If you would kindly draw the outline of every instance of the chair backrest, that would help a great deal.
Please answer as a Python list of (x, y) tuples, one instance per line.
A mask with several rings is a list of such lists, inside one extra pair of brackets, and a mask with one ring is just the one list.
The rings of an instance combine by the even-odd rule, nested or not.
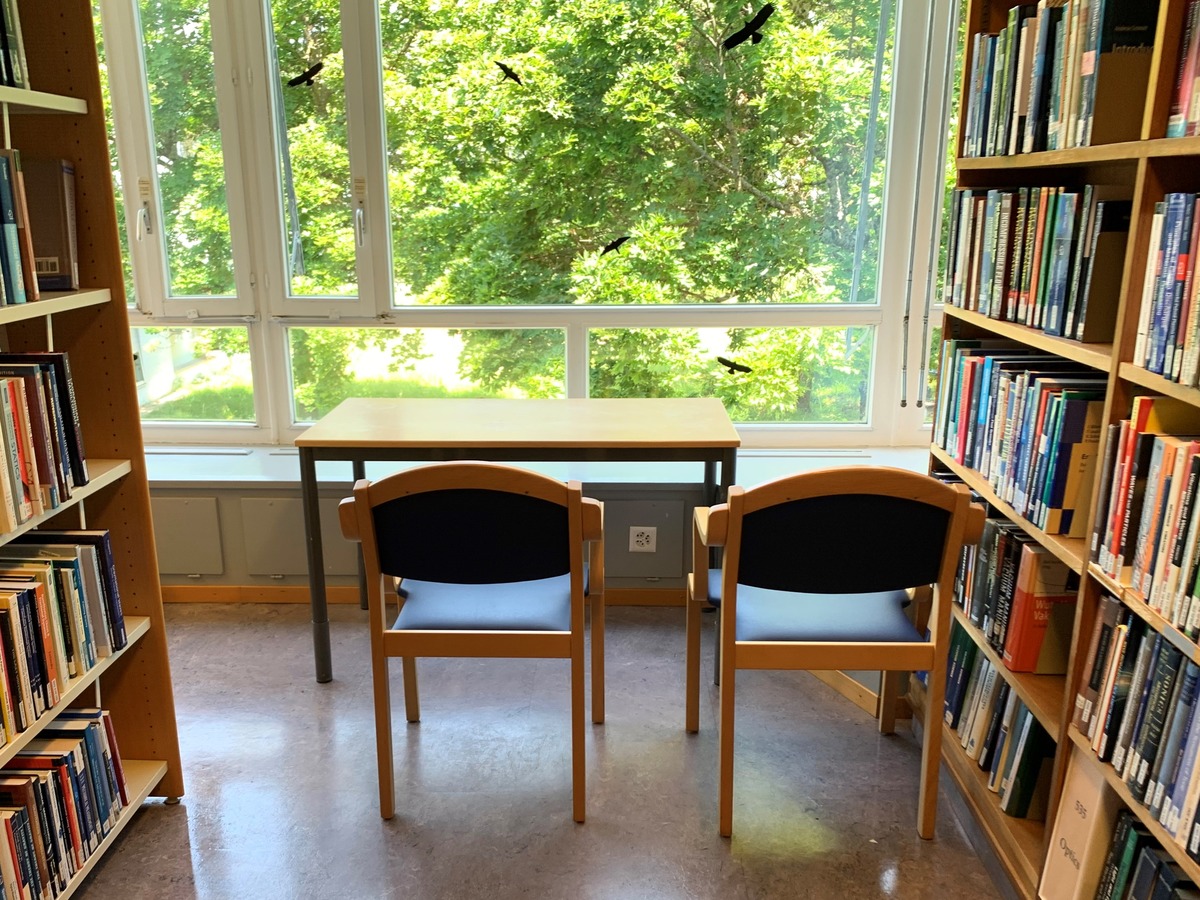
[(515, 582), (559, 576), (571, 572), (573, 560), (581, 567), (580, 505), (582, 500), (579, 482), (564, 482), (515, 467), (485, 463), (461, 462), (423, 466), (391, 475), (374, 482), (360, 481), (355, 488), (355, 498), (365, 498), (369, 508), (373, 541), (364, 534), (364, 553), (375, 556), (380, 574), (416, 580), (464, 584)]
[(962, 545), (965, 522), (952, 534), (951, 524), (954, 514), (966, 512), (969, 502), (964, 489), (915, 472), (885, 467), (845, 467), (792, 475), (748, 490), (731, 489), (728, 551), (735, 555), (724, 564), (736, 566), (736, 582), (766, 589), (819, 593), (861, 593), (911, 588), (937, 583), (941, 577), (946, 553)]

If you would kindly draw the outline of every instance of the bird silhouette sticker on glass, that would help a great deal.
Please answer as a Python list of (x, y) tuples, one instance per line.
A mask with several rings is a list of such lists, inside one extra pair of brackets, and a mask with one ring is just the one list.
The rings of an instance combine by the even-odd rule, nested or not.
[(728, 369), (729, 374), (742, 373), (748, 373), (752, 372), (752, 368), (748, 366), (731, 360), (724, 357), (719, 356), (715, 359), (720, 364)]
[(745, 23), (744, 27), (726, 38), (722, 45), (725, 50), (729, 50), (749, 40), (754, 44), (758, 44), (763, 38), (760, 30), (775, 10), (773, 4), (767, 3), (749, 20)]
[(605, 245), (601, 252), (601, 256), (613, 251), (618, 251), (623, 244), (631, 238), (628, 234), (617, 238), (611, 241)]
[(323, 69), (323, 62), (318, 62), (299, 75), (287, 81), (287, 86), (294, 87), (303, 85), (308, 86), (313, 85), (315, 76)]
[(518, 75), (511, 67), (500, 61), (496, 61), (495, 64), (503, 71), (503, 79), (515, 81), (519, 85), (524, 84)]

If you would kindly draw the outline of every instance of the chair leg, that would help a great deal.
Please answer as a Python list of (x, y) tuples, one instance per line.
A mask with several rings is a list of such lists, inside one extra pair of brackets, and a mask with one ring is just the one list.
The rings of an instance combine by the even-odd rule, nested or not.
[(696, 733), (699, 729), (699, 694), (701, 639), (701, 604), (695, 601), (689, 596), (687, 602), (686, 614), (685, 663), (685, 727), (687, 732)]
[[(577, 632), (573, 639), (573, 650), (570, 662), (571, 670), (571, 723), (573, 820), (582, 824), (585, 820), (586, 794), (585, 714), (584, 667), (582, 632)], [(579, 645), (574, 646), (576, 639)]]
[(403, 686), (407, 721), (414, 724), (420, 721), (420, 709), (417, 676), (416, 661), (414, 657), (404, 656), (402, 660)]
[(379, 653), (373, 653), (372, 667), (377, 749), (377, 760), (381, 818), (390, 819), (394, 816), (395, 801), (394, 786), (394, 762), (392, 738), (391, 711), (389, 676), (389, 658)]
[(602, 724), (605, 718), (604, 657), (605, 627), (605, 602), (603, 593), (592, 595), (591, 602), (591, 613), (592, 721), (597, 724)]
[[(722, 662), (721, 675), (718, 734), (719, 754), (718, 776), (719, 786), (719, 833), (724, 837), (730, 837), (732, 832), (734, 759), (734, 711), (735, 667), (732, 653), (726, 653)], [(723, 605), (720, 613), (723, 619), (726, 607)]]
[(906, 672), (884, 671), (880, 673), (880, 686), (878, 704), (878, 717), (879, 733), (884, 734), (891, 734), (895, 732), (895, 711), (897, 702), (900, 695)]
[(946, 674), (944, 660), (930, 667), (927, 677), (926, 708), (923, 726), (921, 772), (918, 811), (918, 833), (922, 839), (933, 839), (935, 832), (943, 726), (941, 711), (944, 703)]

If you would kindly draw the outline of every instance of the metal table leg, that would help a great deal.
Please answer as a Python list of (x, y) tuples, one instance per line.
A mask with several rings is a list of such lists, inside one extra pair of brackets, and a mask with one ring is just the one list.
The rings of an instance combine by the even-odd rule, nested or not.
[(316, 676), (318, 683), (326, 683), (332, 681), (330, 638), (319, 511), (315, 462), (311, 449), (302, 447), (299, 451), (301, 488), (308, 555), (311, 612)]

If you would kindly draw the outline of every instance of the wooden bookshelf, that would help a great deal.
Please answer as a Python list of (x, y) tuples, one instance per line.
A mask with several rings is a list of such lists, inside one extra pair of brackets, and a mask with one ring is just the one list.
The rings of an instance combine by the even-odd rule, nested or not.
[(0, 87), (0, 113), (6, 145), (40, 158), (67, 158), (75, 167), (80, 290), (42, 294), (40, 301), (0, 307), (0, 346), (4, 350), (65, 350), (69, 354), (91, 481), (60, 506), (0, 537), (0, 545), (37, 527), (106, 529), (110, 532), (129, 644), (69, 683), (61, 702), (0, 750), (0, 763), (12, 756), (68, 705), (102, 705), (112, 713), (131, 800), (109, 835), (60, 897), (74, 893), (148, 797), (180, 798), (184, 791), (137, 395), (92, 8), (86, 0), (18, 0), (33, 91)]
[[(1165, 138), (1188, 0), (1161, 0), (1146, 96), (1132, 99), (1124, 113), (1140, 121), (1139, 140), (1004, 156), (965, 156), (964, 146), (974, 35), (1001, 31), (1016, 0), (967, 0), (957, 185), (977, 189), (1096, 184), (1126, 184), (1132, 197), (1132, 214), (1121, 277), (1115, 332), (1110, 343), (1085, 344), (1045, 334), (1041, 330), (999, 320), (967, 308), (945, 307), (943, 341), (964, 337), (1001, 338), (1104, 373), (1104, 425), (1127, 418), (1135, 395), (1154, 394), (1175, 398), (1195, 408), (1200, 422), (1200, 390), (1152, 373), (1133, 363), (1144, 276), (1151, 252), (1150, 231), (1155, 203), (1170, 191), (1200, 191), (1200, 137)], [(1047, 534), (999, 499), (985, 478), (955, 461), (952, 455), (935, 445), (931, 451), (930, 470), (952, 472), (1081, 577), (1066, 677), (1035, 681), (998, 669), (1057, 743), (1048, 820), (1036, 825), (1002, 815), (994, 794), (986, 790), (986, 776), (963, 752), (948, 728), (943, 757), (1022, 898), (1035, 898), (1073, 742), (1083, 749), (1082, 764), (1098, 766), (1117, 797), (1139, 817), (1192, 878), (1200, 884), (1200, 866), (1154, 821), (1108, 764), (1099, 762), (1086, 738), (1070, 725), (1075, 699), (1082, 681), (1091, 634), (1103, 595), (1116, 595), (1128, 609), (1183, 652), (1186, 659), (1200, 662), (1200, 648), (1118, 579), (1111, 578), (1090, 560), (1090, 541)], [(962, 614), (957, 617), (973, 640), (995, 661), (982, 633)], [(1103, 436), (1092, 483), (1098, 488), (1104, 451)], [(1085, 521), (1093, 522), (1096, 490)], [(920, 690), (915, 690), (914, 705), (919, 705)]]

